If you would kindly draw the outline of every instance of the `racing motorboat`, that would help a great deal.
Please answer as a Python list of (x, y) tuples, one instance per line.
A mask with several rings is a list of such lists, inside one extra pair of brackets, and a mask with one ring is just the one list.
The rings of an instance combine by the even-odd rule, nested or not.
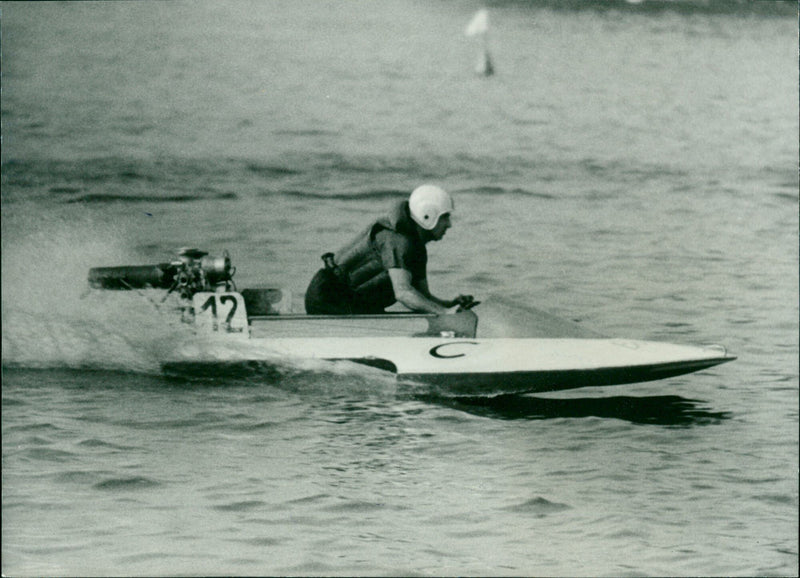
[(228, 252), (217, 258), (197, 249), (182, 249), (175, 261), (156, 265), (92, 268), (89, 273), (90, 288), (112, 290), (162, 289), (167, 295), (177, 294), (181, 304), (177, 313), (207, 345), (193, 354), (184, 354), (162, 362), (165, 373), (224, 376), (275, 364), (277, 360), (319, 360), (357, 363), (393, 373), (403, 382), (434, 385), (439, 393), (454, 395), (490, 395), (555, 391), (592, 386), (606, 386), (658, 380), (702, 370), (737, 359), (720, 346), (697, 346), (604, 337), (480, 337), (478, 330), (478, 317), (472, 308), (445, 315), (399, 312), (376, 315), (314, 315), (292, 312), (290, 292), (271, 288), (237, 289), (233, 281), (234, 272)]

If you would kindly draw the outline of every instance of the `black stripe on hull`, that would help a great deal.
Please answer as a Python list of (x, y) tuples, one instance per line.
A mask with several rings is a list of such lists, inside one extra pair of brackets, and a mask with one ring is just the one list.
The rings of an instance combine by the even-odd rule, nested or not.
[[(734, 360), (734, 356), (692, 361), (676, 362), (617, 368), (603, 368), (584, 370), (528, 371), (506, 372), (416, 374), (410, 373), (399, 374), (399, 380), (435, 385), (443, 393), (454, 395), (486, 395), (536, 393), (590, 387), (629, 384), (664, 379), (698, 371)], [(163, 363), (162, 369), (166, 375), (205, 378), (248, 378), (257, 377), (271, 381), (278, 381), (291, 371), (267, 361), (251, 360), (221, 361), (188, 361)], [(363, 358), (331, 361), (349, 361), (394, 373), (398, 370), (392, 361), (379, 358)]]
[(628, 384), (659, 380), (695, 372), (734, 360), (735, 356), (694, 361), (677, 362), (618, 368), (603, 368), (584, 370), (528, 371), (508, 372), (444, 374), (400, 374), (399, 379), (432, 384), (453, 395), (486, 395), (490, 393), (536, 393), (590, 387)]

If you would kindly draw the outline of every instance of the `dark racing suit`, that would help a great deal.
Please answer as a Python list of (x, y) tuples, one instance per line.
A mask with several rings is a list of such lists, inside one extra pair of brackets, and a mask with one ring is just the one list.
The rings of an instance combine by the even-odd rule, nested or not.
[(411, 273), (413, 286), (419, 289), (419, 283), (426, 279), (427, 254), (425, 245), (409, 212), (408, 201), (397, 204), (389, 215), (374, 222), (348, 245), (335, 254), (327, 253), (322, 256), (326, 266), (317, 272), (306, 291), (305, 304), (307, 314), (368, 314), (383, 313), (385, 308), (397, 302), (387, 269), (396, 268), (405, 269)]

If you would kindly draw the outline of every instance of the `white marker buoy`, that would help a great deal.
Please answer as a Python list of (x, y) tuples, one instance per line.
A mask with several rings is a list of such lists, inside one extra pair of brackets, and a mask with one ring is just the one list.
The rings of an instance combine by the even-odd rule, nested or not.
[(481, 49), (475, 70), (477, 74), (484, 76), (491, 76), (494, 72), (494, 66), (488, 48), (488, 44), (487, 37), (489, 25), (489, 17), (487, 9), (479, 9), (470, 21), (465, 30), (465, 35), (470, 37), (475, 36), (480, 37), (481, 41)]

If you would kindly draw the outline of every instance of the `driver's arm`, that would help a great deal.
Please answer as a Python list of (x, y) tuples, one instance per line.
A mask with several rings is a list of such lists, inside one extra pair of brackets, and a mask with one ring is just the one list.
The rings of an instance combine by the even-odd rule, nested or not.
[(447, 302), (434, 297), (430, 293), (427, 289), (427, 282), (423, 282), (421, 291), (415, 288), (412, 284), (412, 276), (410, 272), (404, 269), (398, 268), (389, 268), (388, 272), (392, 285), (396, 300), (411, 310), (439, 314), (443, 314), (447, 313)]
[(441, 299), (433, 295), (430, 291), (428, 284), (427, 279), (423, 279), (417, 283), (417, 288), (420, 293), (425, 297), (430, 300), (446, 308), (451, 308), (458, 303), (454, 300), (447, 300)]

